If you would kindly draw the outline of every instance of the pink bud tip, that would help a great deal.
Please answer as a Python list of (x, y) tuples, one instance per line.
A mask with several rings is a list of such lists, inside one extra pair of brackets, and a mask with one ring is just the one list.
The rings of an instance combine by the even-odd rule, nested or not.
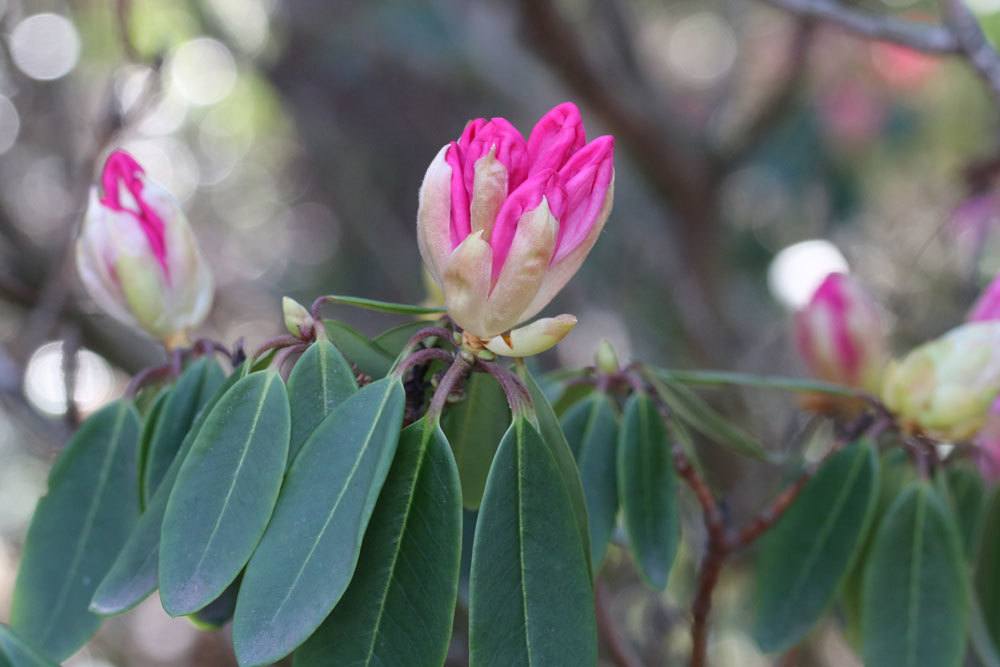
[[(148, 241), (152, 252), (169, 280), (165, 234), (165, 224), (162, 219), (143, 197), (143, 184), (144, 169), (130, 154), (118, 148), (110, 153), (105, 163), (101, 177), (103, 192), (100, 203), (111, 210), (126, 213), (133, 217), (140, 226)], [(130, 195), (130, 199), (122, 200), (123, 189)]]
[(862, 286), (845, 274), (835, 273), (828, 276), (814, 293), (809, 303), (796, 314), (795, 323), (796, 340), (800, 353), (812, 372), (825, 380), (861, 387), (871, 381), (884, 362), (884, 332), (881, 314), (874, 301)]
[(982, 293), (974, 305), (967, 319), (969, 322), (996, 320), (1000, 320), (1000, 274), (998, 274)]
[(493, 251), (492, 281), (497, 280), (506, 259), (520, 219), (539, 205), (544, 197), (559, 225), (559, 235), (551, 262), (556, 263), (571, 253), (584, 241), (601, 216), (614, 175), (614, 142), (611, 136), (598, 137), (588, 144), (579, 110), (574, 104), (567, 102), (552, 108), (536, 123), (527, 140), (510, 122), (502, 118), (476, 119), (468, 123), (460, 138), (449, 146), (444, 159), (451, 168), (451, 247), (455, 248), (472, 232), (470, 207), (475, 185), (475, 163), (492, 150), (507, 171), (507, 188), (488, 239)]

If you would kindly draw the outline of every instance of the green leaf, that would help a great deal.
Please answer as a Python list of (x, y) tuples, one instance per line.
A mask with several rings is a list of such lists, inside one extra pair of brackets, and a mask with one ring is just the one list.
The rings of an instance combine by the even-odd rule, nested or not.
[(384, 313), (408, 315), (433, 315), (446, 313), (446, 309), (442, 307), (427, 307), (397, 303), (343, 295), (327, 295), (322, 298), (331, 303), (351, 306)]
[(1000, 492), (994, 490), (989, 498), (979, 546), (975, 576), (975, 590), (982, 613), (983, 623), (995, 647), (1000, 647)]
[(959, 528), (963, 550), (969, 560), (974, 560), (977, 552), (986, 506), (986, 491), (982, 477), (975, 465), (968, 462), (957, 462), (947, 468), (943, 477)]
[(108, 570), (138, 517), (137, 465), (136, 458), (140, 424), (137, 415), (129, 402), (119, 400), (102, 409), (86, 420), (53, 466), (48, 481), (48, 492), (39, 502), (30, 524), (13, 595), (11, 626), (18, 635), (55, 661), (63, 660), (88, 641), (100, 625), (101, 619), (87, 609), (95, 587)]
[(568, 442), (575, 455), (580, 472), (587, 508), (592, 566), (595, 573), (601, 566), (615, 523), (618, 507), (617, 472), (617, 449), (618, 427), (614, 408), (609, 397), (601, 392), (595, 392), (571, 408), (563, 418), (562, 425)]
[(233, 632), (234, 647), (241, 665), (265, 665), (283, 658), (308, 638), (339, 601), (354, 573), (366, 527), (396, 450), (406, 396), (399, 378), (391, 377), (367, 385), (334, 410), (314, 432), (289, 469), (273, 518), (246, 570), (237, 604)]
[(327, 336), (349, 362), (353, 363), (363, 373), (373, 378), (380, 378), (385, 376), (392, 366), (394, 358), (359, 332), (346, 324), (333, 320), (324, 320), (324, 326)]
[(913, 482), (896, 500), (878, 531), (865, 577), (863, 599), (863, 654), (866, 667), (959, 667), (963, 662), (969, 618), (968, 584), (957, 527), (947, 507), (930, 485), (924, 482)]
[(859, 649), (861, 642), (861, 612), (864, 574), (874, 540), (882, 521), (903, 488), (916, 478), (915, 472), (905, 451), (901, 448), (892, 448), (883, 452), (879, 460), (879, 476), (877, 500), (871, 523), (866, 533), (864, 544), (841, 588), (841, 604), (846, 624), (845, 633), (847, 638), (852, 645)]
[(137, 459), (138, 499), (141, 512), (145, 510), (147, 504), (143, 485), (143, 477), (149, 450), (156, 431), (163, 408), (170, 395), (170, 388), (165, 388), (158, 393), (143, 420), (139, 441)]
[(463, 505), (469, 509), (477, 509), (481, 501), (489, 469), (498, 446), (511, 421), (510, 411), (503, 391), (492, 377), (484, 373), (476, 373), (470, 376), (465, 387), (465, 399), (459, 403), (448, 407), (442, 419), (442, 427), (456, 459), (462, 486)]
[(688, 371), (657, 369), (652, 369), (662, 381), (672, 384), (684, 384), (714, 386), (736, 385), (797, 393), (821, 393), (845, 397), (860, 397), (859, 391), (848, 387), (816, 380), (720, 371)]
[(524, 364), (518, 364), (518, 375), (528, 390), (534, 410), (537, 430), (553, 456), (560, 476), (569, 493), (577, 528), (581, 537), (581, 542), (588, 565), (590, 567), (589, 525), (586, 507), (586, 502), (578, 469), (574, 457), (563, 432), (558, 417), (537, 383)]
[(148, 503), (176, 455), (183, 441), (200, 411), (211, 399), (225, 380), (225, 376), (219, 365), (212, 358), (202, 358), (192, 364), (183, 372), (170, 392), (158, 420), (143, 461), (141, 485), (144, 505)]
[(393, 357), (398, 356), (412, 336), (422, 329), (432, 325), (434, 323), (422, 320), (418, 320), (399, 325), (381, 333), (372, 340), (375, 345)]
[(462, 532), (461, 492), (456, 465), (443, 432), (420, 421), (403, 430), (393, 463), (378, 500), (362, 548), (358, 568), (342, 599), (312, 637), (295, 654), (295, 667), (354, 665), (358, 667), (389, 665), (442, 665), (447, 655), (458, 588)]
[(57, 667), (57, 663), (49, 660), (15, 634), (11, 629), (4, 625), (0, 624), (0, 666), (5, 667)]
[(333, 409), (357, 391), (357, 384), (352, 370), (337, 348), (327, 341), (321, 340), (312, 344), (297, 362), (288, 380), (288, 395), (291, 408), (291, 435), (288, 460), (292, 461), (313, 431)]
[(236, 578), (249, 560), (268, 523), (276, 502), (286, 466), (290, 428), (289, 405), (285, 386), (276, 372), (253, 374), (237, 382), (212, 409), (181, 466), (168, 501), (161, 529), (159, 580), (161, 601), (165, 610), (174, 616), (193, 613), (218, 598)]
[(659, 381), (654, 377), (652, 383), (658, 394), (669, 407), (675, 416), (714, 442), (728, 447), (738, 453), (760, 460), (765, 460), (767, 455), (762, 445), (751, 436), (735, 426), (718, 413), (693, 391), (679, 384), (670, 385)]
[(168, 500), (181, 465), (201, 428), (214, 407), (235, 383), (247, 375), (252, 364), (244, 363), (229, 376), (200, 414), (182, 444), (180, 450), (172, 463), (145, 511), (141, 516), (110, 569), (98, 587), (90, 604), (90, 610), (102, 615), (111, 615), (125, 612), (139, 603), (156, 589), (159, 558), (161, 527)]
[(575, 515), (570, 490), (561, 480), (561, 470), (552, 450), (529, 422), (518, 417), (507, 432), (494, 459), (477, 522), (472, 561), (469, 623), (470, 667), (508, 667), (514, 665), (552, 665), (593, 666), (597, 663), (596, 627), (590, 571), (579, 531), (574, 528)]
[(671, 451), (662, 420), (651, 398), (643, 393), (634, 393), (626, 403), (619, 436), (617, 469), (619, 498), (626, 532), (640, 572), (649, 585), (659, 590), (665, 589), (681, 536), (678, 502), (678, 484)]
[(796, 644), (816, 623), (831, 603), (862, 547), (878, 499), (878, 458), (872, 443), (860, 442), (851, 445), (832, 456), (806, 485), (778, 523), (767, 533), (757, 567), (757, 614), (753, 635), (764, 652), (782, 651)]

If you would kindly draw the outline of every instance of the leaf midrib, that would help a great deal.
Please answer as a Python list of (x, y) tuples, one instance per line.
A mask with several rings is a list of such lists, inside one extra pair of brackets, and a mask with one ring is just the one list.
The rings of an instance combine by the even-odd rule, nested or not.
[(270, 391), (270, 387), (276, 376), (269, 375), (261, 392), (261, 397), (255, 411), (251, 426), (244, 444), (242, 448), (242, 452), (222, 505), (201, 555), (194, 569), (191, 580), (196, 579), (199, 574), (221, 526), (223, 518), (226, 513), (234, 491), (237, 485), (239, 477), (257, 430), (264, 406)]
[(918, 503), (915, 514), (915, 523), (913, 537), (911, 544), (912, 561), (909, 574), (907, 619), (908, 618), (906, 638), (907, 644), (906, 650), (907, 654), (906, 665), (916, 665), (916, 634), (919, 617), (920, 605), (920, 570), (922, 566), (923, 538), (927, 502), (926, 491), (921, 490), (918, 494)]
[(380, 421), (386, 404), (394, 386), (390, 383), (386, 385), (386, 390), (383, 394), (382, 400), (366, 436), (364, 445), (356, 458), (331, 510), (298, 571), (284, 598), (270, 618), (269, 624), (273, 623), (283, 610), (298, 585), (302, 575), (323, 538), (344, 497), (354, 478), (362, 460), (371, 444), (373, 435)]
[(835, 499), (830, 511), (827, 512), (824, 518), (834, 517), (834, 520), (826, 521), (816, 539), (812, 543), (803, 567), (788, 594), (784, 596), (777, 617), (783, 617), (791, 605), (796, 599), (802, 587), (809, 579), (809, 575), (823, 549), (822, 548), (832, 532), (838, 513), (842, 511), (849, 497), (853, 491), (853, 486), (868, 457), (865, 450), (859, 449), (848, 475), (846, 483), (842, 485)]
[(111, 441), (113, 445), (107, 448), (102, 465), (97, 487), (100, 491), (95, 494), (86, 514), (80, 538), (77, 542), (74, 551), (74, 555), (63, 581), (53, 612), (49, 616), (42, 635), (41, 644), (47, 644), (55, 623), (63, 611), (71, 582), (76, 578), (76, 571), (84, 552), (83, 547), (90, 539), (90, 535), (100, 502), (104, 495), (106, 484), (116, 453), (121, 445), (120, 437), (125, 418), (128, 412), (126, 406), (121, 405), (113, 430)]
[(371, 641), (365, 658), (364, 665), (370, 665), (381, 626), (388, 595), (394, 578), (403, 540), (410, 519), (416, 487), (423, 472), (423, 464), (430, 447), (429, 442), (433, 435), (433, 426), (427, 425), (427, 430), (421, 440), (421, 451), (416, 464), (412, 482), (409, 486), (409, 491), (403, 521), (399, 531), (397, 539), (394, 540), (393, 553), (385, 585), (379, 597), (379, 602), (375, 625), (371, 634)]

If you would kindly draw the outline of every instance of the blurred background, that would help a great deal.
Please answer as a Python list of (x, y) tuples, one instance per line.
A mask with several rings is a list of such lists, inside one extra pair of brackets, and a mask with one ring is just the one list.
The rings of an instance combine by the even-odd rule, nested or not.
[[(788, 316), (830, 270), (850, 270), (870, 286), (893, 316), (899, 350), (954, 326), (1000, 263), (994, 228), (1000, 217), (1000, 193), (995, 193), (997, 105), (964, 61), (857, 38), (835, 28), (745, 0), (369, 0), (0, 0), (0, 622), (7, 620), (19, 549), (50, 464), (76, 419), (120, 394), (131, 373), (161, 359), (157, 347), (100, 314), (80, 290), (67, 254), (97, 165), (111, 146), (122, 145), (183, 202), (219, 283), (214, 310), (203, 334), (231, 343), (243, 336), (250, 346), (281, 332), (280, 297), (343, 293), (411, 303), (424, 300), (414, 226), (417, 190), (432, 156), (474, 116), (505, 116), (526, 132), (543, 111), (567, 99), (580, 104), (590, 137), (609, 132), (617, 137), (616, 203), (609, 225), (588, 262), (548, 312), (575, 312), (581, 323), (545, 364), (588, 365), (598, 340), (609, 337), (623, 357), (661, 365), (801, 374), (789, 342)], [(224, 640), (164, 614), (154, 599), (106, 625), (94, 642), (67, 663), (74, 667), (232, 665)], [(663, 596), (644, 589), (619, 553), (608, 570), (614, 616), (647, 664), (666, 664), (687, 653), (686, 612), (702, 530), (693, 512), (674, 582)], [(712, 651), (717, 665), (771, 665), (746, 635), (752, 590), (737, 562), (719, 590)], [(799, 450), (807, 420), (786, 396), (726, 393), (711, 400), (778, 451)], [(735, 461), (706, 445), (711, 481), (736, 519), (751, 514), (779, 488), (784, 469)], [(849, 644), (833, 623), (784, 664), (856, 665)], [(936, 8), (924, 0), (864, 0), (870, 11), (933, 22)], [(370, 334), (393, 324), (387, 316), (352, 312), (343, 317)], [(971, 2), (988, 33), (1000, 20), (998, 0)]]

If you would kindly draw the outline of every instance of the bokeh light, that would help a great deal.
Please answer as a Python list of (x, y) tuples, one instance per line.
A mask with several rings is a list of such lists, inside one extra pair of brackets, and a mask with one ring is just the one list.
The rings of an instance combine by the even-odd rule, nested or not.
[[(48, 414), (59, 415), (66, 412), (67, 406), (63, 356), (63, 342), (57, 341), (44, 344), (33, 353), (26, 367), (24, 381), (26, 398), (38, 409)], [(115, 377), (108, 363), (100, 356), (89, 350), (80, 349), (76, 359), (77, 369), (74, 399), (81, 412), (85, 414), (93, 411), (108, 401), (116, 389)]]
[(222, 43), (212, 38), (200, 37), (180, 45), (171, 58), (169, 66), (170, 81), (174, 89), (189, 102), (194, 105), (203, 106), (214, 104), (224, 99), (232, 90), (236, 82), (237, 75), (235, 61), (229, 49)]
[(17, 67), (29, 77), (39, 80), (55, 80), (68, 74), (76, 65), (79, 59), (81, 43), (78, 33), (72, 22), (65, 17), (52, 13), (40, 13), (24, 18), (14, 29), (10, 38), (10, 46), (12, 57)]
[(726, 74), (734, 64), (737, 52), (736, 37), (732, 29), (724, 19), (712, 12), (702, 11), (690, 15), (680, 20), (673, 29), (668, 46), (668, 56), (674, 73), (691, 85), (710, 85)]
[(829, 241), (818, 239), (800, 242), (782, 249), (774, 258), (768, 270), (768, 285), (773, 296), (780, 302), (789, 308), (796, 309), (805, 305), (821, 282), (831, 273), (848, 271), (848, 263), (839, 249)]

